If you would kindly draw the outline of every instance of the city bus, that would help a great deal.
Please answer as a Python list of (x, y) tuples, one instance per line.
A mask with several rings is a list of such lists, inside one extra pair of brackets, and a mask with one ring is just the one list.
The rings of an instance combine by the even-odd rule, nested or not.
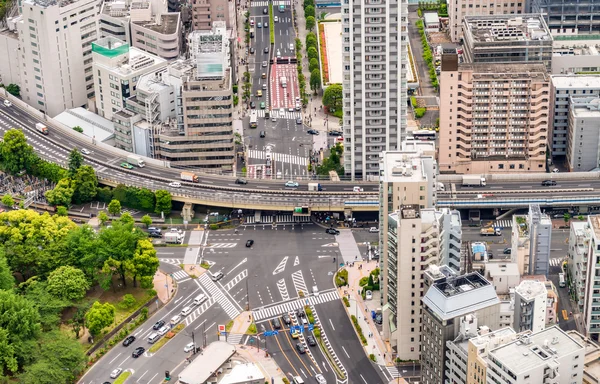
[(250, 128), (257, 128), (258, 115), (257, 111), (253, 110), (250, 115)]
[(436, 138), (436, 133), (435, 131), (425, 130), (416, 130), (411, 132), (410, 131), (410, 135), (415, 138), (413, 139), (420, 140), (435, 140)]

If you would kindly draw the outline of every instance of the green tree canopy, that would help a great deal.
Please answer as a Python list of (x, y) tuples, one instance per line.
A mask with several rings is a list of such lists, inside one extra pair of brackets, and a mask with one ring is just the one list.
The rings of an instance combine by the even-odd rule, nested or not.
[(70, 153), (69, 156), (69, 174), (71, 177), (75, 175), (78, 169), (83, 165), (84, 159), (82, 155), (78, 149), (77, 148), (73, 148)]
[(108, 205), (107, 209), (109, 213), (113, 216), (116, 216), (120, 215), (121, 211), (121, 204), (119, 200), (113, 199)]
[(20, 97), (20, 86), (16, 84), (10, 84), (6, 87), (6, 91), (12, 95), (16, 97)]
[(71, 179), (65, 178), (58, 182), (54, 189), (50, 190), (45, 193), (46, 198), (49, 204), (55, 206), (70, 206), (74, 192), (74, 190), (71, 186)]
[(115, 316), (115, 308), (112, 304), (108, 303), (100, 304), (97, 300), (89, 310), (86, 315), (86, 323), (89, 331), (94, 337), (100, 335), (101, 331), (108, 326), (114, 322)]
[(120, 276), (123, 286), (126, 286), (125, 276), (129, 270), (127, 263), (132, 260), (138, 246), (138, 241), (145, 238), (146, 234), (142, 231), (138, 229), (134, 230), (134, 223), (124, 223), (118, 220), (112, 222), (112, 227), (103, 229), (100, 234), (98, 249), (101, 260), (103, 260), (103, 272), (107, 274), (115, 274)]
[(61, 266), (49, 274), (47, 282), (48, 282), (48, 291), (55, 296), (67, 300), (78, 300), (83, 298), (90, 287), (90, 285), (83, 271), (77, 268), (70, 266)]
[(308, 47), (307, 50), (307, 55), (309, 59), (318, 59), (318, 53), (316, 48), (314, 47)]
[(122, 213), (119, 220), (123, 223), (133, 223), (135, 222), (133, 217), (132, 216), (129, 212), (125, 212), (123, 213)]
[[(139, 240), (133, 257), (130, 261), (126, 262), (126, 269), (128, 274), (133, 277), (134, 286), (136, 286), (137, 278), (148, 278), (152, 279), (157, 270), (159, 265), (159, 261), (156, 255), (156, 251), (150, 241), (146, 239)], [(143, 288), (152, 288), (147, 286), (146, 286)]]
[(15, 205), (15, 201), (11, 194), (6, 193), (2, 198), (2, 204), (7, 207), (12, 207)]
[(4, 254), (4, 248), (0, 248), (0, 290), (8, 290), (13, 288), (15, 284), (15, 280), (11, 270), (9, 269), (8, 263)]
[(309, 71), (312, 73), (313, 70), (318, 69), (319, 69), (319, 63), (318, 59), (314, 58), (311, 58), (309, 64)]
[(152, 218), (148, 215), (144, 215), (141, 219), (141, 221), (146, 227), (147, 228), (153, 223)]
[(342, 108), (343, 102), (343, 92), (342, 85), (338, 84), (330, 84), (325, 90), (323, 96), (323, 104), (330, 109), (335, 109), (337, 110)]
[(306, 18), (306, 26), (307, 30), (312, 31), (314, 28), (316, 23), (315, 18), (314, 16), (309, 16), (307, 17)]
[(16, 174), (23, 170), (25, 170), (34, 163), (37, 157), (34, 152), (32, 146), (29, 145), (22, 131), (17, 129), (9, 129), (4, 135), (0, 153), (2, 157), (4, 169), (12, 174)]
[(312, 16), (314, 19), (315, 15), (315, 10), (314, 6), (310, 5), (308, 5), (308, 6), (304, 8), (305, 17), (307, 17)]
[(66, 241), (66, 251), (68, 254), (68, 265), (73, 265), (83, 271), (89, 281), (94, 281), (100, 269), (103, 265), (103, 261), (100, 256), (98, 250), (98, 235), (88, 224), (74, 229), (67, 234)]
[(320, 70), (316, 69), (311, 72), (310, 81), (310, 85), (311, 89), (315, 91), (319, 89), (321, 86), (321, 79)]
[(74, 191), (73, 197), (73, 201), (78, 204), (89, 202), (93, 200), (97, 193), (98, 183), (95, 171), (91, 166), (86, 165), (78, 168), (72, 180), (71, 185)]
[(104, 225), (109, 220), (108, 216), (105, 211), (100, 211), (98, 214), (98, 220), (99, 220), (101, 225)]
[(172, 206), (171, 193), (165, 190), (158, 190), (155, 192), (156, 200), (155, 213), (159, 214), (163, 211), (166, 216), (171, 212)]
[(40, 323), (43, 331), (48, 331), (59, 326), (61, 321), (61, 316), (64, 309), (73, 304), (70, 301), (61, 299), (53, 295), (48, 292), (48, 284), (44, 281), (40, 281), (40, 277), (34, 277), (19, 285), (19, 290), (36, 308), (40, 316)]

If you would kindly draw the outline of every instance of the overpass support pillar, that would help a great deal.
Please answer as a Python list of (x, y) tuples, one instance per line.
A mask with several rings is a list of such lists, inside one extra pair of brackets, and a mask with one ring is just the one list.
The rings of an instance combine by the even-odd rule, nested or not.
[(189, 223), (193, 219), (194, 215), (193, 204), (189, 202), (186, 202), (183, 207), (181, 214), (183, 220)]

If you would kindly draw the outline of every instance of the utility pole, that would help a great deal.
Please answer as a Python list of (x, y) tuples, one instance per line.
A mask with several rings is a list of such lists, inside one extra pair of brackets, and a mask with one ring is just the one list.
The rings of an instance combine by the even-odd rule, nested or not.
[(193, 354), (197, 353), (196, 352), (195, 336), (193, 331), (192, 330), (192, 334), (193, 348)]

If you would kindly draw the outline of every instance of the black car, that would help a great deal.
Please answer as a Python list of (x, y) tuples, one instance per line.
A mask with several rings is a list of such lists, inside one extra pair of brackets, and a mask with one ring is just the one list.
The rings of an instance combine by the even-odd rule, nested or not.
[(306, 350), (303, 344), (301, 343), (297, 343), (296, 346), (296, 348), (300, 354), (302, 354), (306, 353)]
[(140, 356), (145, 352), (145, 348), (143, 347), (137, 347), (132, 353), (132, 357), (135, 358), (139, 357)]
[(251, 54), (254, 54), (255, 52), (255, 48), (251, 47), (249, 50), (250, 55)]
[(541, 185), (544, 186), (555, 186), (557, 184), (556, 181), (552, 180), (546, 180), (542, 181)]
[(264, 49), (264, 53), (267, 54), (269, 53), (269, 47), (265, 47)]
[(148, 233), (149, 237), (157, 238), (161, 238), (162, 236), (162, 234), (158, 232), (152, 231)]
[(309, 129), (308, 131), (307, 129), (307, 133), (313, 135), (319, 135), (319, 132), (318, 131), (313, 129)]
[(328, 234), (334, 235), (338, 235), (340, 234), (339, 230), (337, 230), (333, 228), (329, 228), (324, 231)]
[(263, 14), (268, 14), (268, 9), (266, 8), (263, 9)]
[(165, 321), (163, 320), (159, 320), (161, 321), (156, 322), (153, 327), (154, 330), (158, 330), (164, 326), (165, 325)]
[(333, 130), (329, 132), (329, 135), (332, 136), (342, 136), (344, 132)]
[(286, 325), (290, 325), (291, 323), (291, 318), (288, 314), (284, 314), (282, 317), (282, 318)]
[(300, 308), (301, 309), (298, 309), (296, 313), (297, 317), (301, 318), (305, 316), (304, 310)]
[(246, 246), (246, 247), (250, 247), (254, 244), (254, 240), (250, 239), (248, 241), (247, 239)]
[(250, 108), (255, 109), (256, 107), (256, 103), (253, 101), (251, 101), (250, 104)]
[(309, 335), (306, 337), (306, 341), (309, 346), (315, 346), (317, 345), (316, 341), (312, 335)]
[(241, 184), (245, 185), (249, 183), (248, 182), (247, 180), (242, 178), (239, 178), (235, 180), (235, 184)]
[(278, 318), (274, 318), (272, 321), (273, 328), (275, 329), (279, 329), (281, 328), (281, 324)]
[(126, 347), (130, 345), (136, 340), (135, 336), (131, 335), (130, 335), (123, 341), (122, 345)]

